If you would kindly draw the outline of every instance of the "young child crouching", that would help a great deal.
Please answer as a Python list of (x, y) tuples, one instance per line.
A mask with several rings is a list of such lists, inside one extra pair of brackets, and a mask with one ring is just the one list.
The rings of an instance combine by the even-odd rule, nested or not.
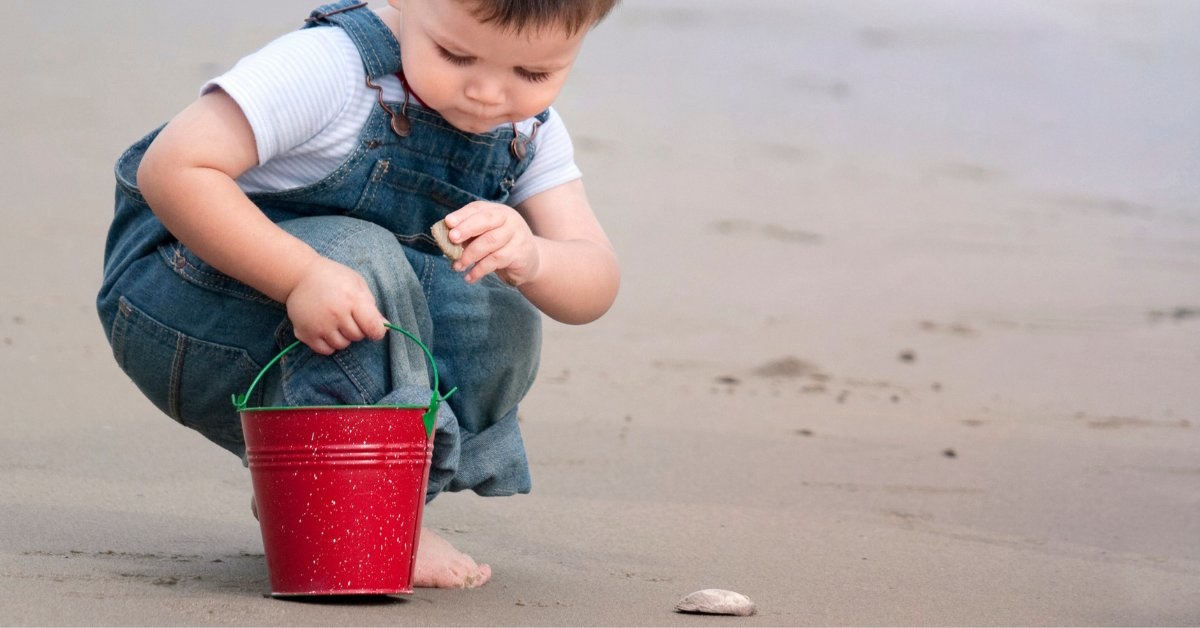
[[(303, 342), (256, 390), (252, 405), (424, 404), (431, 394), (424, 355), (402, 336), (385, 334), (385, 321), (410, 330), (430, 346), (437, 362), (443, 391), (458, 387), (439, 413), (427, 501), (443, 490), (505, 495), (530, 491), (529, 469), (517, 421), (517, 406), (534, 381), (540, 350), (540, 312), (565, 323), (584, 324), (601, 316), (615, 300), (620, 275), (613, 249), (588, 203), (565, 125), (552, 108), (588, 31), (608, 13), (617, 0), (392, 0), (378, 11), (348, 0), (316, 9), (299, 31), (282, 36), (202, 87), (201, 96), (164, 126), (133, 145), (117, 162), (116, 210), (106, 246), (98, 310), (118, 364), (161, 411), (244, 459), (240, 420), (229, 399), (293, 339)], [(421, 534), (414, 585), (468, 588), (484, 584), (492, 573), (426, 528)], [(443, 256), (429, 235), (431, 225), (444, 218), (450, 241), (465, 247), (456, 262)]]

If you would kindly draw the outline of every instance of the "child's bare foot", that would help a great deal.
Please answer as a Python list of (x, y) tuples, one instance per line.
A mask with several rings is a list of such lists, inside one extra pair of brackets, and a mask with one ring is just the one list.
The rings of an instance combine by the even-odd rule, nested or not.
[(476, 588), (486, 583), (491, 577), (491, 567), (485, 564), (479, 565), (469, 556), (459, 551), (448, 542), (428, 528), (422, 528), (413, 578), (413, 586), (427, 588)]

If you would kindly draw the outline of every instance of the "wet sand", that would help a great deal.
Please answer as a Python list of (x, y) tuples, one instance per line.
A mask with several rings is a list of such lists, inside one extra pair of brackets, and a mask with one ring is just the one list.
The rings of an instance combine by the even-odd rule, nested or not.
[[(1200, 619), (1200, 160), (1200, 88), (1195, 80), (1200, 4), (1181, 2), (844, 2), (629, 0), (591, 37), (561, 104), (593, 202), (621, 255), (625, 279), (619, 303), (601, 322), (577, 329), (548, 323), (541, 378), (521, 412), (536, 486), (532, 495), (499, 499), (447, 494), (426, 509), (426, 522), (497, 572), (479, 591), (419, 591), (410, 597), (309, 603), (268, 599), (261, 540), (248, 510), (249, 479), (240, 462), (159, 414), (116, 369), (93, 312), (104, 235), (111, 212), (111, 163), (126, 145), (185, 105), (202, 81), (303, 18), (307, 5), (271, 2), (23, 4), (10, 7), (0, 124), (5, 227), (0, 237), (0, 350), (5, 408), (0, 447), (0, 623), (8, 625), (1196, 625)], [(737, 590), (756, 600), (760, 613), (748, 618), (707, 618), (671, 612), (680, 596), (710, 586)]]

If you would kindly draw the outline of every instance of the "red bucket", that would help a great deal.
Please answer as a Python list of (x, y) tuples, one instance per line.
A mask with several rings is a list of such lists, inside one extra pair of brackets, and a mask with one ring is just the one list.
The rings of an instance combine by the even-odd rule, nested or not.
[[(432, 433), (438, 407), (445, 398), (437, 393), (437, 371), (433, 365), (433, 393), (428, 407), (368, 406), (245, 408), (246, 401), (266, 371), (299, 343), (288, 346), (262, 369), (245, 394), (233, 400), (240, 414), (269, 575), (272, 595), (283, 596), (412, 593), (412, 580), (433, 447)], [(420, 345), (432, 365), (432, 354), (414, 335), (398, 327), (387, 325)]]

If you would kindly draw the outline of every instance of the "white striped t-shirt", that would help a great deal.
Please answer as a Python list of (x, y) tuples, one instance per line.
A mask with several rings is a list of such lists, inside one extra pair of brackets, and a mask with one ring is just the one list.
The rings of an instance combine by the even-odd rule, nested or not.
[[(240, 107), (252, 129), (256, 141), (259, 164), (238, 177), (239, 186), (248, 193), (294, 189), (319, 181), (337, 168), (351, 152), (377, 98), (375, 91), (366, 85), (364, 68), (357, 48), (341, 28), (324, 27), (299, 30), (284, 35), (258, 51), (240, 60), (232, 69), (203, 85), (201, 94), (220, 86)], [(507, 204), (515, 206), (539, 193), (581, 177), (566, 127), (552, 107), (549, 117), (534, 136), (535, 156), (512, 190)], [(385, 99), (395, 102), (403, 101), (403, 90), (397, 77), (389, 75), (374, 81), (383, 88)], [(521, 133), (531, 133), (533, 118), (516, 123)]]

